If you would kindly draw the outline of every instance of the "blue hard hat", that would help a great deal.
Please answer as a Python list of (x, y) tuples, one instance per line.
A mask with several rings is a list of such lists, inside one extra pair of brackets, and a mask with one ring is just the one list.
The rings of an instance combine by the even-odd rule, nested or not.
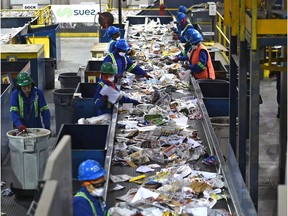
[(182, 5), (178, 8), (178, 12), (186, 13), (187, 12), (187, 8), (183, 5)]
[(203, 42), (203, 38), (199, 31), (195, 30), (193, 34), (191, 35), (190, 40), (189, 40), (191, 44), (199, 44), (202, 40)]
[(83, 162), (79, 165), (78, 174), (78, 178), (80, 181), (93, 180), (97, 179), (104, 176), (107, 172), (107, 171), (103, 169), (103, 168), (97, 161), (88, 159), (89, 160), (87, 160)]
[(108, 36), (110, 37), (115, 34), (119, 32), (119, 28), (118, 28), (114, 26), (110, 26), (107, 31)]
[(128, 44), (125, 39), (121, 39), (117, 41), (115, 45), (116, 48), (124, 51), (128, 51), (130, 48)]
[(191, 36), (196, 32), (194, 31), (198, 31), (193, 28), (190, 28), (186, 30), (184, 34), (184, 39), (185, 37), (186, 41), (190, 41)]
[(176, 18), (178, 23), (182, 22), (182, 21), (186, 18), (188, 17), (182, 12), (180, 12), (178, 13)]

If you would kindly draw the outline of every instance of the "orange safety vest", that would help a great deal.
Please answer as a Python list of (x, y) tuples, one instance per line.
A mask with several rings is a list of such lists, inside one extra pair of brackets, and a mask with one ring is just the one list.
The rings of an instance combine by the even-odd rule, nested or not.
[[(192, 64), (193, 65), (198, 64), (203, 70), (202, 72), (198, 73), (193, 73), (194, 77), (197, 79), (208, 79), (206, 78), (213, 79), (214, 81), (215, 77), (215, 73), (211, 58), (209, 53), (206, 47), (202, 44), (200, 44), (196, 50), (192, 50), (190, 54), (190, 61)], [(207, 64), (206, 66), (202, 64), (199, 60), (199, 56), (201, 49), (206, 50), (208, 58)]]

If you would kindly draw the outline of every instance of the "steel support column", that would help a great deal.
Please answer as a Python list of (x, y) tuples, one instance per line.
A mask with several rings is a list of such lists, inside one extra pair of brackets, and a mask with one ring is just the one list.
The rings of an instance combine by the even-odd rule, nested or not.
[(232, 147), (233, 151), (236, 156), (236, 126), (237, 106), (237, 89), (236, 91), (237, 84), (237, 69), (238, 71), (237, 65), (235, 61), (235, 58), (233, 58), (233, 55), (237, 55), (237, 36), (231, 36), (230, 39), (230, 54), (229, 59), (230, 57), (229, 77), (229, 128), (229, 142)]
[(258, 182), (259, 160), (259, 103), (260, 81), (259, 76), (260, 72), (259, 61), (259, 48), (254, 50), (250, 49), (250, 110), (249, 123), (250, 127), (249, 134), (249, 168), (248, 185), (251, 197), (256, 209), (258, 209)]
[(247, 42), (245, 39), (244, 41), (240, 41), (240, 48), (239, 65), (238, 86), (238, 143), (238, 147), (237, 156), (240, 170), (243, 178), (245, 182), (246, 176), (246, 141), (247, 133), (246, 135), (247, 127), (247, 59), (246, 57), (248, 53), (247, 52)]
[[(284, 178), (286, 178), (287, 170), (286, 164), (287, 160), (287, 74), (286, 70), (281, 72), (280, 85), (280, 136), (280, 140), (279, 138), (280, 144), (279, 167), (279, 184), (287, 184), (287, 179)], [(282, 54), (286, 52), (286, 48), (288, 47), (284, 47), (283, 49), (282, 47)], [(287, 66), (287, 63), (285, 63), (285, 66)]]

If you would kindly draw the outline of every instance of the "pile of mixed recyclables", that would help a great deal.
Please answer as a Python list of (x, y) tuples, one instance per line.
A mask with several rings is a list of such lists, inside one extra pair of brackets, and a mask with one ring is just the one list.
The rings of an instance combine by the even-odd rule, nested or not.
[(119, 106), (112, 164), (110, 171), (110, 181), (107, 201), (112, 199), (113, 206), (110, 206), (110, 215), (147, 215), (151, 216), (174, 215), (229, 215), (227, 201), (229, 194), (222, 176), (219, 171), (219, 163), (214, 155), (209, 154), (209, 148), (203, 132), (197, 130), (203, 118), (202, 113), (198, 106), (197, 99), (192, 93), (187, 78), (179, 80), (179, 73), (183, 69), (170, 62), (179, 51), (172, 39), (172, 33), (168, 31), (170, 25), (162, 25), (158, 22), (151, 21), (143, 25), (137, 25), (130, 27), (128, 41), (137, 52), (133, 59), (155, 78), (147, 80), (126, 72), (121, 85), (123, 93), (142, 102), (135, 107), (127, 104)]

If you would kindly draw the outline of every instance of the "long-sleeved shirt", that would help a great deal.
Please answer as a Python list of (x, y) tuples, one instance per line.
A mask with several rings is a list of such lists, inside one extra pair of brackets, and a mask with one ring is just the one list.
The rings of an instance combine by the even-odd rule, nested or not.
[[(100, 93), (100, 92), (104, 86), (104, 85), (111, 86), (106, 80), (100, 79), (98, 83), (94, 97), (95, 101), (95, 104), (97, 108), (97, 115), (100, 115), (108, 113), (112, 114), (113, 108), (113, 104), (109, 103), (111, 102), (104, 101), (102, 100), (102, 96)], [(127, 97), (123, 95), (122, 95), (120, 99), (119, 98), (119, 103), (132, 103), (136, 106), (139, 102), (138, 101)], [(116, 86), (116, 90), (119, 91), (121, 91), (117, 88)]]
[(73, 216), (107, 216), (108, 211), (108, 207), (107, 207), (105, 202), (102, 197), (97, 197), (93, 196), (89, 193), (85, 187), (82, 187), (76, 195), (74, 196), (73, 201)]
[(108, 52), (111, 53), (115, 50), (115, 45), (117, 41), (118, 40), (115, 40), (111, 39), (109, 43), (109, 45)]
[(10, 111), (13, 123), (15, 127), (22, 125), (28, 128), (43, 128), (41, 117), (42, 116), (44, 128), (50, 130), (50, 112), (42, 91), (36, 87), (32, 87), (29, 97), (25, 96), (22, 90), (15, 89), (11, 94), (10, 107)]
[[(207, 51), (205, 50), (201, 50), (200, 53), (199, 58), (199, 62), (203, 63), (201, 64), (205, 66), (207, 65), (208, 58)], [(189, 63), (189, 68), (192, 72), (197, 73), (199, 73), (203, 71), (203, 68), (200, 67), (199, 64), (197, 64), (191, 65), (191, 62), (189, 62), (190, 64)], [(193, 51), (192, 50), (191, 55), (193, 55)]]
[(123, 75), (125, 71), (131, 72), (132, 73), (136, 75), (140, 75), (145, 76), (143, 75), (147, 74), (142, 68), (135, 63), (127, 56), (126, 55), (123, 57), (118, 54), (118, 52), (114, 51), (111, 53), (110, 53), (104, 58), (103, 63), (110, 62), (115, 65), (117, 70), (117, 74), (121, 74)]

